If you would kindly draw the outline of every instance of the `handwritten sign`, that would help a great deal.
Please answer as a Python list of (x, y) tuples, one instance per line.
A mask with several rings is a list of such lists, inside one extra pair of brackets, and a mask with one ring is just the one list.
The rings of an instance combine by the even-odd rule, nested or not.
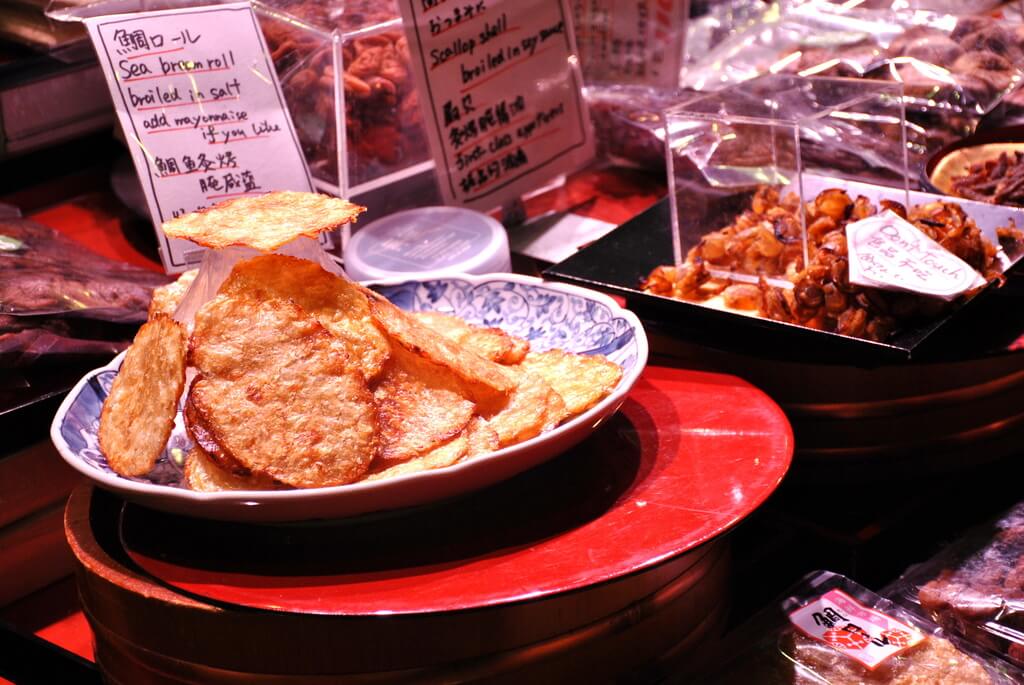
[(487, 211), (525, 193), (554, 176), (577, 168), (593, 157), (593, 140), (581, 88), (570, 15), (565, 0), (528, 0), (520, 3), (498, 0), (401, 0), (400, 5), (442, 196), (448, 202)]
[(847, 225), (846, 232), (849, 254), (849, 279), (851, 283), (869, 287), (910, 292), (938, 297), (948, 301), (969, 290), (983, 286), (986, 282), (972, 267), (931, 239), (912, 224), (890, 211), (885, 212)]
[[(255, 15), (247, 2), (207, 7), (99, 17), (85, 20), (99, 57), (156, 227), (176, 216), (231, 198), (277, 190), (311, 191), (313, 186)], [(168, 238), (158, 229), (163, 265), (168, 272), (181, 272), (200, 260), (202, 250), (190, 242)]]
[(577, 43), (584, 73), (588, 82), (628, 83), (677, 87), (683, 58), (689, 13), (689, 0), (574, 0), (573, 4)]
[(791, 613), (788, 618), (798, 630), (808, 637), (822, 642), (843, 654), (858, 661), (869, 669), (873, 669), (891, 657), (918, 644), (926, 638), (919, 630), (888, 615), (866, 606), (840, 590), (834, 588), (812, 602)]

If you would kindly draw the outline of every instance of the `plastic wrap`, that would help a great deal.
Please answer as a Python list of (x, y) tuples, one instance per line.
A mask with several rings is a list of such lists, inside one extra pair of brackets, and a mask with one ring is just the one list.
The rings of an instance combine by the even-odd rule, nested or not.
[(1024, 665), (1024, 503), (1017, 505), (998, 520), (974, 530), (929, 561), (910, 568), (896, 584), (893, 594), (920, 613), (936, 621), (948, 632), (962, 636), (974, 644), (993, 650), (1018, 664)]
[(56, 365), (86, 358), (110, 358), (127, 347), (133, 335), (130, 326), (104, 325), (84, 325), (86, 320), (76, 320), (63, 317), (20, 317), (0, 315), (0, 368), (7, 369), (34, 367), (42, 365)]
[(805, 76), (838, 76), (904, 83), (908, 122), (924, 135), (927, 147), (918, 153), (923, 160), (924, 153), (972, 132), (984, 116), (1017, 90), (1024, 79), (1024, 30), (1019, 24), (982, 17), (959, 17), (918, 11), (899, 13), (887, 10), (848, 9), (850, 4), (806, 3), (766, 14), (762, 22), (729, 37), (684, 72), (681, 86), (709, 91), (767, 73), (790, 73)]
[[(222, 283), (227, 279), (234, 265), (238, 262), (262, 254), (255, 249), (246, 247), (230, 247), (226, 248), (206, 250), (198, 273), (186, 292), (174, 313), (174, 319), (188, 326), (192, 324), (196, 313), (205, 303), (215, 297)], [(299, 237), (275, 250), (275, 254), (286, 255), (314, 262), (329, 272), (344, 276), (344, 271), (327, 253), (317, 241), (311, 238)]]
[(113, 261), (88, 251), (53, 229), (28, 220), (18, 219), (0, 219), (0, 314), (19, 316), (59, 315), (97, 319), (115, 322), (144, 322), (153, 288), (166, 282), (165, 276), (133, 266)]
[(592, 85), (583, 89), (594, 127), (598, 155), (617, 165), (638, 167), (661, 172), (665, 169), (664, 124), (662, 111), (696, 95), (696, 91), (622, 85)]
[(760, 613), (726, 639), (716, 661), (700, 677), (678, 681), (724, 685), (731, 683), (840, 685), (934, 683), (956, 683), (960, 685), (1020, 683), (1020, 672), (992, 656), (950, 640), (940, 627), (840, 575), (820, 570), (805, 577), (782, 601)]
[(632, 0), (575, 0), (572, 4), (575, 35), (583, 75), (587, 83), (633, 84), (672, 87), (676, 85), (680, 68), (683, 62), (690, 4), (689, 0), (660, 0), (654, 9), (649, 3)]

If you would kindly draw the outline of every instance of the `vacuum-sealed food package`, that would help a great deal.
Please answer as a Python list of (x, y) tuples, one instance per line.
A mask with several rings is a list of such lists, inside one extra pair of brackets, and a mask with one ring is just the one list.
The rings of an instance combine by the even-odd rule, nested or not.
[(913, 567), (898, 581), (896, 591), (901, 599), (941, 625), (947, 632), (961, 636), (973, 643), (1000, 653), (1017, 664), (1024, 664), (1024, 504), (1018, 504), (996, 521), (974, 530), (929, 561)]
[(1019, 682), (1020, 672), (997, 658), (950, 640), (940, 627), (912, 613), (843, 576), (821, 570), (809, 575), (780, 602), (759, 614), (724, 640), (721, 660), (713, 660), (698, 679), (678, 681), (725, 685), (735, 683), (830, 685), (953, 683), (960, 685), (1006, 684)]
[(761, 22), (731, 36), (685, 70), (680, 85), (708, 91), (766, 74), (788, 73), (803, 76), (833, 76), (903, 83), (906, 100), (906, 119), (924, 138), (930, 151), (973, 132), (982, 118), (1018, 90), (1024, 78), (1022, 55), (1024, 27), (1009, 21), (977, 16), (958, 16), (928, 12), (899, 12), (820, 2), (787, 5), (765, 16)]
[(167, 282), (167, 277), (151, 271), (111, 260), (90, 251), (51, 228), (28, 219), (0, 219), (0, 315), (25, 316), (73, 316), (117, 322), (144, 322), (153, 289)]

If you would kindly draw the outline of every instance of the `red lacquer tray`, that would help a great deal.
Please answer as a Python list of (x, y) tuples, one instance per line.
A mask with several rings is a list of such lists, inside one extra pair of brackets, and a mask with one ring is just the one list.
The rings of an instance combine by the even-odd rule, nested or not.
[(191, 520), (127, 504), (121, 519), (122, 544), (134, 562), (165, 584), (213, 602), (289, 612), (355, 616), (428, 614), (536, 601), (605, 584), (611, 586), (657, 575), (664, 577), (648, 582), (652, 589), (703, 562), (699, 547), (753, 512), (778, 485), (789, 465), (794, 445), (789, 424), (779, 407), (759, 390), (732, 376), (649, 366), (619, 413), (575, 449), (544, 465), (501, 484), (463, 498), (425, 507), (320, 524), (252, 525)]

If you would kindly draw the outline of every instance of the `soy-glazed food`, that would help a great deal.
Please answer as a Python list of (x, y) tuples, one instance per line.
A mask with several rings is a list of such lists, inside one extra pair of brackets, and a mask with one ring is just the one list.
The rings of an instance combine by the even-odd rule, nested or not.
[[(727, 308), (754, 312), (765, 318), (882, 342), (901, 327), (948, 312), (951, 303), (934, 297), (860, 286), (850, 283), (846, 225), (885, 210), (891, 210), (976, 270), (987, 281), (1002, 279), (997, 246), (985, 239), (974, 220), (957, 203), (938, 201), (907, 207), (885, 199), (876, 205), (863, 196), (853, 198), (842, 189), (827, 189), (805, 205), (808, 261), (805, 265), (799, 199), (792, 193), (781, 198), (777, 189), (765, 186), (756, 191), (749, 209), (740, 214), (729, 226), (706, 234), (689, 252), (682, 266), (659, 266), (642, 282), (645, 292), (701, 303), (717, 298)], [(1000, 242), (1019, 244), (1022, 236), (1014, 226), (999, 228)], [(739, 282), (721, 275), (727, 271), (746, 275), (756, 282)]]

